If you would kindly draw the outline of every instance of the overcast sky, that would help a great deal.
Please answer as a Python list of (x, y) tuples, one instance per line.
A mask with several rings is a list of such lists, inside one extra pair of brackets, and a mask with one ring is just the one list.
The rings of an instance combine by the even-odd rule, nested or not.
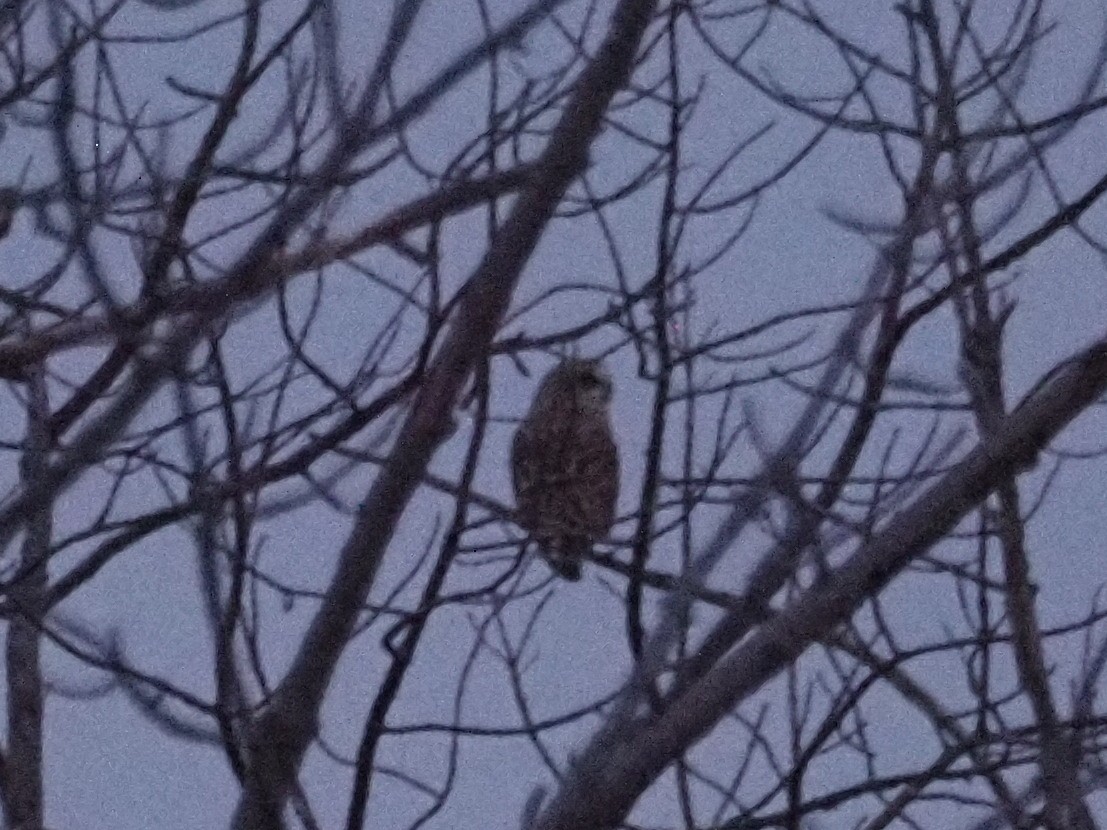
[[(764, 193), (745, 238), (698, 282), (694, 330), (737, 329), (785, 311), (857, 298), (875, 262), (874, 244), (827, 218), (827, 211), (893, 225), (902, 207), (872, 138), (831, 134), (788, 178)], [(190, 830), (225, 826), (239, 792), (221, 751), (159, 732), (120, 692), (92, 701), (51, 696), (47, 711), (48, 827), (78, 830)], [(117, 631), (132, 663), (204, 697), (213, 695), (211, 657), (191, 537), (183, 527), (158, 534), (118, 558), (62, 608), (102, 632)], [(581, 583), (557, 585), (529, 650), (526, 689), (537, 718), (555, 716), (614, 690), (629, 670), (621, 597), (624, 583), (591, 567)], [(1102, 259), (1071, 233), (1058, 236), (1021, 262), (1012, 292), (1019, 304), (1008, 329), (1009, 395), (1013, 402), (1052, 364), (1104, 332), (1105, 283)], [(1043, 626), (1070, 620), (1088, 607), (1107, 573), (1101, 546), (1107, 524), (1101, 501), (1107, 466), (1096, 461), (1066, 464), (1029, 535)], [(687, 84), (703, 83), (701, 105), (686, 136), (689, 164), (707, 169), (737, 142), (772, 124), (769, 135), (726, 175), (729, 189), (750, 185), (809, 141), (818, 125), (778, 108), (720, 66), (687, 32), (683, 71)], [(526, 739), (462, 739), (453, 794), (431, 828), (513, 827), (534, 786), (556, 786)], [(188, 43), (119, 45), (114, 52), (124, 89), (150, 120), (190, 106), (167, 83), (217, 90), (231, 70), (240, 29), (229, 25)], [(365, 466), (337, 488), (349, 511), (319, 503), (268, 519), (260, 536), (263, 566), (276, 578), (304, 588), (324, 588), (374, 471)], [(456, 686), (486, 608), (475, 605), (436, 613), (389, 720), (393, 725), (451, 720)], [(356, 365), (363, 347), (394, 310), (394, 300), (350, 269), (338, 269), (323, 282), (319, 323), (308, 343), (312, 356), (337, 372)], [(1022, 98), (1027, 118), (1048, 115), (1073, 97), (1105, 29), (1103, 4), (1087, 0), (1054, 4), (1057, 29)], [(562, 281), (616, 285), (600, 228), (592, 220), (554, 221), (521, 280), (516, 309)], [(385, 667), (377, 627), (350, 646), (326, 701), (321, 737), (345, 758), (355, 754), (366, 714)], [(507, 462), (511, 432), (552, 359), (532, 354), (527, 378), (505, 357), (493, 361), (492, 424), (475, 485), (478, 491), (512, 504)], [(427, 2), (395, 79), (400, 98), (482, 35), (475, 1)], [(625, 347), (607, 361), (617, 387), (613, 408), (624, 473), (620, 514), (636, 508), (648, 432), (650, 388), (637, 379), (634, 350)], [(750, 62), (798, 91), (838, 93), (846, 82), (837, 56), (783, 25), (768, 34)], [(413, 155), (433, 167), (482, 129), (486, 75), (476, 75), (427, 116), (411, 133)], [(885, 605), (902, 628), (922, 641), (940, 634), (959, 614), (949, 583), (907, 575), (888, 588)], [(450, 501), (421, 491), (409, 507), (371, 597), (382, 600), (452, 514)], [(902, 376), (957, 389), (956, 329), (944, 314), (912, 336), (896, 364)], [(815, 2), (843, 31), (901, 65), (902, 19), (890, 3), (862, 0), (853, 3)], [(612, 208), (608, 215), (634, 284), (644, 283), (654, 266), (657, 188)], [(461, 721), (489, 726), (519, 725), (512, 689), (501, 666), (485, 653), (470, 672)], [(340, 3), (340, 61), (348, 81), (360, 82), (379, 50), (387, 4)], [(1072, 197), (1103, 174), (1103, 118), (1080, 125), (1047, 159), (1062, 191)], [(234, 323), (226, 343), (234, 377), (242, 383), (272, 362), (280, 346), (272, 302)], [(917, 724), (894, 731), (898, 698), (879, 692), (871, 702), (876, 742), (889, 771), (922, 763), (933, 755), (933, 738)], [(421, 192), (426, 182), (411, 174), (382, 176), (344, 195), (331, 229), (347, 230)], [(279, 678), (315, 608), (301, 599), (288, 608), (269, 594), (261, 637), (270, 676)], [(342, 826), (351, 772), (313, 749), (301, 776), (322, 827)], [(485, 215), (476, 212), (443, 227), (444, 288), (452, 292), (470, 275), (487, 241)], [(437, 782), (445, 772), (449, 737), (433, 734), (386, 738), (380, 764)], [(109, 28), (113, 35), (170, 33), (227, 12), (225, 5), (210, 0), (176, 12), (130, 3)], [(14, 184), (29, 159), (31, 185), (52, 173), (41, 135), (8, 120), (0, 176)], [(425, 806), (405, 784), (380, 774), (375, 780), (367, 827), (402, 827)], [(778, 384), (760, 384), (742, 392), (769, 440), (784, 434), (803, 399)], [(512, 322), (504, 334), (555, 332), (599, 308), (594, 296), (553, 302)], [(279, 75), (250, 95), (229, 153), (262, 136), (283, 95)], [(24, 211), (11, 236), (0, 243), (0, 274), (27, 274), (44, 249)], [(621, 181), (642, 154), (609, 133), (594, 150), (595, 186)], [(648, 828), (680, 824), (679, 806), (664, 778), (640, 803), (633, 820)], [(566, 57), (564, 43), (545, 28), (527, 38), (512, 58), (533, 73)], [(700, 764), (730, 774), (740, 730), (727, 723), (694, 754)], [(92, 476), (69, 492), (56, 523), (59, 536), (100, 508)], [(712, 583), (735, 590), (767, 539), (749, 533), (722, 566)], [(74, 660), (48, 649), (47, 676), (67, 690), (95, 685), (102, 677)], [(599, 721), (588, 718), (547, 735), (548, 749), (559, 762), (583, 745)], [(1092, 411), (1057, 442), (1064, 449), (1087, 450), (1103, 444), (1104, 417)], [(136, 283), (128, 244), (105, 238), (102, 248), (125, 297)], [(459, 413), (459, 430), (433, 460), (432, 471), (456, 477), (471, 423)], [(693, 226), (683, 257), (726, 236), (746, 212)], [(1078, 669), (1080, 640), (1055, 642), (1056, 688), (1063, 691)], [(1051, 204), (1039, 179), (1029, 206), (996, 246), (1042, 221)], [(302, 7), (293, 0), (265, 3), (263, 32), (270, 40)], [(359, 261), (402, 283), (412, 270), (393, 253), (371, 253)], [(820, 322), (798, 355), (816, 356), (836, 335), (833, 319)], [(195, 146), (200, 121), (174, 136), (168, 151), (181, 165)], [(948, 683), (950, 700), (966, 694), (961, 674), (935, 662), (932, 688)], [(231, 220), (224, 200), (188, 228), (196, 236)], [(160, 493), (134, 486), (125, 495), (135, 511), (161, 505)], [(519, 637), (535, 602), (524, 602), (504, 615), (511, 636)], [(56, 368), (80, 376), (100, 353), (72, 353)], [(581, 354), (601, 353), (615, 342), (614, 332), (599, 332), (579, 344)], [(251, 237), (246, 232), (220, 242), (219, 263), (229, 263)], [(694, 527), (698, 542), (707, 538), (723, 511), (704, 509)], [(676, 547), (660, 545), (650, 562), (663, 570), (677, 567)], [(736, 474), (757, 468), (757, 452), (744, 447), (729, 469)], [(19, 416), (6, 396), (4, 441), (19, 437)], [(469, 561), (451, 583), (460, 587), (490, 573)], [(303, 280), (290, 291), (291, 308), (309, 301), (315, 287)], [(772, 778), (762, 764), (750, 776), (750, 794)], [(147, 424), (168, 413), (168, 396), (151, 404)], [(1106, 212), (1096, 207), (1084, 225), (1102, 233)], [(493, 11), (501, 20), (524, 3), (500, 0)], [(810, 779), (832, 781), (843, 771), (814, 767)], [(845, 810), (820, 826), (847, 827), (854, 815)], [(502, 539), (504, 528), (492, 525), (472, 540)], [(640, 115), (636, 125), (660, 135), (664, 125)], [(4, 482), (15, 476), (15, 458), (7, 456), (0, 469)], [(1043, 477), (1032, 473), (1025, 488), (1030, 502)], [(579, 21), (581, 3), (569, 3), (564, 19)], [(535, 584), (547, 574), (534, 561), (527, 576)], [(254, 203), (244, 195), (235, 206), (244, 215)], [(766, 369), (769, 361), (738, 368), (739, 373)], [(354, 444), (368, 447), (376, 430)], [(774, 700), (775, 683), (759, 699)], [(421, 331), (402, 333), (414, 345)], [(786, 723), (768, 729), (786, 736)]]

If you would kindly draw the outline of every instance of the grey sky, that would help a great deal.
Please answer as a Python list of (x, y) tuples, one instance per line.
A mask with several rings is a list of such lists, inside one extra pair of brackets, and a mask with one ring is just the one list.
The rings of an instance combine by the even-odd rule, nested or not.
[[(899, 196), (883, 174), (879, 145), (869, 137), (831, 135), (788, 178), (765, 193), (738, 247), (698, 280), (692, 333), (740, 329), (783, 311), (856, 299), (874, 261), (873, 244), (827, 219), (826, 210), (891, 226), (899, 219)], [(48, 827), (187, 830), (225, 826), (239, 792), (220, 749), (176, 739), (155, 728), (118, 692), (90, 702), (51, 696), (47, 711)], [(133, 664), (207, 698), (213, 694), (212, 662), (191, 537), (178, 527), (150, 537), (116, 560), (61, 608), (101, 632), (117, 631)], [(591, 567), (579, 585), (558, 584), (527, 652), (525, 682), (535, 718), (553, 717), (614, 690), (629, 670), (621, 595), (626, 582)], [(1011, 292), (1019, 301), (1008, 330), (1009, 401), (1015, 401), (1055, 362), (1104, 332), (1104, 261), (1072, 234), (1065, 232), (1020, 262)], [(1062, 624), (1088, 608), (1104, 579), (1103, 462), (1069, 461), (1029, 531), (1042, 625)], [(772, 122), (772, 130), (720, 182), (719, 194), (751, 185), (801, 147), (818, 127), (783, 110), (722, 69), (687, 32), (685, 86), (704, 83), (700, 108), (686, 137), (692, 181), (743, 139)], [(453, 795), (429, 826), (512, 828), (534, 786), (556, 786), (526, 738), (462, 738)], [(344, 511), (319, 503), (267, 519), (257, 536), (263, 566), (274, 578), (302, 588), (323, 589), (374, 471), (366, 464), (335, 488)], [(116, 52), (131, 103), (147, 101), (146, 118), (170, 115), (189, 105), (166, 86), (166, 77), (200, 89), (217, 90), (228, 74), (239, 35), (238, 25), (217, 29), (189, 45), (134, 44)], [(486, 608), (476, 605), (436, 613), (388, 723), (449, 722), (456, 684)], [(320, 320), (308, 342), (311, 356), (340, 376), (359, 364), (370, 337), (395, 309), (396, 298), (350, 268), (335, 268), (322, 283)], [(1024, 94), (1027, 118), (1047, 115), (1073, 98), (1107, 21), (1097, 2), (1071, 0), (1053, 9), (1059, 25)], [(600, 228), (588, 218), (554, 220), (527, 268), (513, 306), (517, 309), (561, 281), (616, 285)], [(327, 699), (321, 734), (328, 747), (346, 758), (355, 754), (364, 719), (386, 665), (377, 625), (348, 648)], [(527, 355), (528, 379), (506, 357), (493, 360), (492, 422), (475, 489), (511, 505), (507, 460), (510, 434), (552, 358)], [(473, 2), (428, 2), (395, 82), (402, 97), (482, 34)], [(636, 510), (648, 433), (650, 388), (638, 379), (634, 351), (626, 346), (607, 361), (616, 383), (614, 413), (622, 460), (621, 514)], [(413, 128), (411, 151), (434, 169), (484, 126), (485, 76), (479, 72)], [(813, 93), (840, 93), (847, 81), (837, 57), (782, 28), (769, 34), (752, 59), (785, 85)], [(961, 620), (951, 581), (911, 573), (886, 591), (883, 604), (907, 638), (934, 639)], [(371, 597), (381, 602), (451, 517), (451, 500), (422, 490), (409, 505)], [(895, 364), (899, 376), (958, 389), (955, 321), (944, 313), (915, 332)], [(641, 286), (653, 268), (659, 192), (655, 186), (607, 212), (632, 282)], [(878, 691), (869, 705), (874, 737), (887, 771), (915, 766), (937, 750), (928, 729), (906, 719), (897, 733), (899, 698)], [(272, 301), (234, 323), (226, 341), (232, 377), (242, 384), (272, 363), (281, 344)], [(519, 725), (511, 688), (501, 666), (484, 653), (471, 669), (460, 721), (487, 726)], [(379, 47), (385, 5), (337, 2), (343, 78), (359, 86)], [(1103, 117), (1091, 118), (1048, 155), (1051, 171), (1070, 198), (1103, 174)], [(889, 3), (814, 3), (869, 48), (902, 62), (902, 22)], [(411, 171), (372, 180), (337, 199), (332, 230), (350, 230), (427, 188)], [(301, 598), (287, 608), (273, 593), (263, 596), (261, 643), (272, 680), (288, 665), (315, 605)], [(300, 776), (322, 827), (344, 826), (351, 772), (313, 749)], [(485, 214), (477, 210), (443, 227), (443, 289), (451, 293), (469, 276), (488, 242)], [(379, 764), (434, 782), (446, 773), (447, 735), (386, 736)], [(210, 1), (173, 13), (131, 3), (111, 27), (116, 35), (178, 31), (227, 11)], [(803, 398), (777, 383), (761, 383), (740, 392), (770, 442), (786, 433)], [(560, 299), (511, 322), (503, 334), (546, 334), (586, 318), (603, 306), (597, 294)], [(375, 777), (366, 827), (404, 827), (424, 806), (407, 786), (384, 775)], [(53, 175), (41, 135), (8, 121), (2, 176), (13, 183), (30, 159), (29, 186)], [(25, 210), (0, 250), (0, 277), (14, 284), (46, 251)], [(600, 191), (620, 183), (645, 155), (609, 132), (595, 148), (593, 186)], [(283, 94), (277, 74), (248, 98), (232, 150), (263, 135)], [(59, 536), (97, 512), (104, 482), (92, 474), (69, 491), (56, 524)], [(668, 773), (641, 801), (631, 819), (645, 828), (681, 824)], [(743, 730), (727, 722), (692, 753), (698, 764), (728, 776)], [(768, 539), (745, 534), (710, 583), (736, 589)], [(532, 71), (566, 58), (564, 42), (544, 28), (510, 58)], [(46, 649), (48, 677), (66, 689), (96, 685), (103, 676), (54, 649)], [(747, 215), (745, 209), (692, 225), (680, 261), (724, 237)], [(1093, 409), (1063, 435), (1057, 446), (1083, 452), (1103, 445), (1104, 414)], [(134, 290), (135, 265), (127, 241), (105, 236), (99, 241), (124, 297)], [(585, 743), (599, 721), (593, 717), (549, 733), (544, 744), (559, 763)], [(456, 479), (472, 421), (458, 412), (459, 430), (433, 459), (431, 472)], [(199, 213), (190, 235), (223, 227), (257, 204), (246, 194)], [(1079, 670), (1080, 640), (1051, 642), (1055, 688), (1062, 693)], [(1009, 241), (1049, 215), (1051, 198), (1037, 178), (1029, 205), (995, 246)], [(398, 256), (381, 250), (358, 258), (364, 267), (407, 286), (415, 270)], [(782, 362), (815, 356), (835, 338), (837, 317), (812, 324), (811, 338)], [(947, 655), (925, 677), (952, 700), (967, 692)], [(124, 494), (129, 513), (161, 506), (164, 498), (151, 482), (134, 482)], [(263, 7), (268, 40), (302, 9), (293, 0), (272, 0)], [(470, 587), (493, 572), (468, 555), (450, 578), (452, 588)], [(68, 353), (55, 371), (80, 378), (103, 351)], [(212, 248), (221, 265), (229, 264), (251, 238), (252, 227)], [(702, 544), (725, 510), (720, 505), (697, 513), (693, 534)], [(184, 161), (203, 119), (172, 138), (168, 157)], [(651, 565), (671, 572), (679, 566), (675, 545), (665, 541), (651, 551)], [(756, 470), (759, 454), (746, 445), (725, 468), (733, 476)], [(19, 410), (5, 394), (3, 440), (23, 434)], [(521, 636), (533, 600), (504, 613), (510, 637)], [(779, 706), (783, 680), (777, 678), (742, 712), (752, 717), (761, 702)], [(302, 310), (316, 288), (309, 276), (289, 290), (289, 308)], [(618, 341), (609, 329), (580, 343), (582, 353), (601, 352)], [(172, 414), (168, 391), (136, 422), (149, 424)], [(1026, 477), (1026, 502), (1031, 502), (1054, 460), (1047, 455), (1041, 470)], [(636, 127), (660, 134), (664, 125), (643, 107), (631, 119)], [(305, 381), (289, 410), (314, 406), (318, 389)], [(750, 798), (773, 776), (762, 760), (751, 772)], [(753, 376), (775, 365), (772, 359), (737, 364), (733, 371)], [(505, 528), (492, 524), (466, 541), (502, 540)], [(1083, 225), (1093, 233), (1102, 230), (1105, 208), (1096, 206)], [(814, 782), (857, 773), (814, 765)], [(852, 807), (829, 817), (824, 827), (851, 827)], [(14, 481), (15, 458), (0, 461), (0, 482)], [(401, 332), (404, 358), (422, 331)], [(535, 560), (525, 578), (533, 585), (547, 574)], [(500, 20), (524, 3), (496, 3)], [(569, 3), (564, 18), (578, 21), (582, 3)], [(886, 438), (900, 421), (893, 415), (877, 433)], [(699, 632), (713, 619), (710, 611), (696, 611)], [(703, 424), (713, 423), (715, 400), (699, 414)], [(380, 430), (371, 429), (352, 446), (367, 447)], [(782, 342), (784, 337), (754, 340), (751, 350)], [(816, 450), (811, 467), (820, 471), (827, 452)], [(340, 466), (336, 458), (319, 463), (320, 472)], [(1107, 803), (1092, 802), (1107, 821)]]

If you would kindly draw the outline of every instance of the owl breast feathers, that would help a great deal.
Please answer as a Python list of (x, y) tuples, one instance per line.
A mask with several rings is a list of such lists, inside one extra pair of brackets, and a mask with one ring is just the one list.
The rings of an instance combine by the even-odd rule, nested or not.
[(606, 537), (614, 522), (619, 483), (619, 460), (609, 421), (608, 408), (611, 397), (611, 382), (597, 361), (569, 360), (553, 370), (544, 380), (527, 415), (516, 432), (512, 447), (512, 472), (520, 525), (534, 539), (551, 567), (565, 579), (578, 580), (581, 574), (581, 562), (596, 540)]

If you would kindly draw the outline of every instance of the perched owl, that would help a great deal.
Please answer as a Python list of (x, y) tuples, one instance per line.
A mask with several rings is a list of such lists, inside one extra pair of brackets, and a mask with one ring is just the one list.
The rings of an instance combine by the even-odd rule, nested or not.
[(597, 360), (569, 359), (550, 372), (543, 380), (526, 417), (515, 434), (512, 447), (512, 469), (519, 524), (533, 537), (552, 569), (567, 580), (580, 580), (582, 557), (591, 550), (593, 542), (607, 535), (614, 521), (619, 482), (619, 462), (607, 411), (612, 397), (612, 382)]

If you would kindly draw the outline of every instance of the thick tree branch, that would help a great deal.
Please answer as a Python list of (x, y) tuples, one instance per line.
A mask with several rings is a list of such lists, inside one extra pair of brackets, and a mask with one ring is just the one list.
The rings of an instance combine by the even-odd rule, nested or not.
[(723, 716), (797, 658), (808, 646), (850, 618), (866, 599), (875, 595), (910, 563), (937, 542), (1006, 478), (1033, 465), (1039, 454), (1065, 426), (1107, 390), (1107, 340), (1103, 340), (1061, 365), (1028, 399), (1006, 419), (992, 440), (985, 441), (911, 505), (899, 513), (842, 567), (788, 604), (689, 689), (653, 723), (580, 760), (565, 785), (535, 823), (534, 830), (574, 830), (581, 827), (612, 828), (624, 820), (637, 799), (659, 774), (712, 728)]
[(436, 448), (450, 433), (454, 406), (472, 369), (488, 352), (520, 274), (568, 186), (587, 167), (589, 147), (602, 128), (603, 117), (614, 96), (628, 81), (641, 40), (657, 4), (652, 0), (623, 0), (612, 14), (609, 33), (596, 58), (583, 73), (539, 163), (534, 180), (521, 193), (515, 208), (469, 283), (454, 320), (395, 444), (396, 448), (375, 481), (339, 558), (339, 563), (326, 596), (285, 679), (255, 725), (251, 771), (233, 825), (242, 830), (278, 827), (280, 812), (291, 791), (300, 761), (314, 736), (322, 699), (372, 584), (385, 549)]

